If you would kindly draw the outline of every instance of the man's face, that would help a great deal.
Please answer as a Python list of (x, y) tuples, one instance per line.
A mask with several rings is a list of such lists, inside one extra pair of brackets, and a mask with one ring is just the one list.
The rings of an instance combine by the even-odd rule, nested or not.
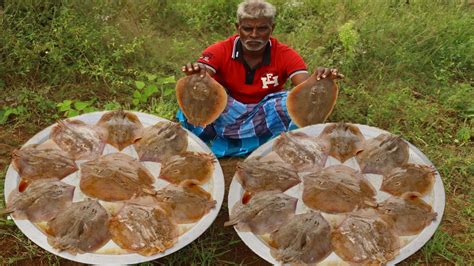
[(245, 50), (252, 51), (259, 51), (264, 49), (270, 38), (270, 36), (273, 30), (274, 24), (272, 24), (271, 20), (267, 18), (261, 18), (257, 19), (243, 19), (238, 23), (236, 23), (236, 28), (241, 40), (243, 46)]

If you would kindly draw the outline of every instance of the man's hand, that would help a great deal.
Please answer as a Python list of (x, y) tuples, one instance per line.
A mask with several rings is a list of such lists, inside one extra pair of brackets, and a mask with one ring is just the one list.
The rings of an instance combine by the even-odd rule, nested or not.
[(192, 63), (185, 64), (187, 65), (182, 66), (182, 70), (187, 76), (194, 74), (200, 74), (200, 77), (203, 78), (206, 74), (206, 68), (204, 65), (196, 63), (190, 64)]
[(339, 74), (337, 69), (333, 68), (331, 69), (323, 67), (318, 67), (316, 71), (315, 70), (316, 79), (318, 80), (326, 78), (336, 79), (337, 78), (342, 78), (345, 77), (341, 74)]

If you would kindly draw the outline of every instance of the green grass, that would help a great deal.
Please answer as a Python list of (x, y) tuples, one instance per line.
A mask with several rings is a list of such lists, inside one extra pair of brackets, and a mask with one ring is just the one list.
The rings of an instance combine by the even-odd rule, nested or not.
[[(347, 77), (339, 82), (340, 90), (338, 101), (329, 121), (343, 121), (371, 125), (398, 134), (419, 148), (435, 164), (443, 179), (447, 198), (445, 213), (440, 228), (422, 250), (403, 263), (410, 264), (474, 264), (473, 240), (474, 132), (474, 91), (473, 87), (474, 25), (473, 6), (466, 1), (402, 0), (373, 1), (297, 0), (292, 1), (274, 0), (278, 13), (275, 36), (298, 51), (312, 70), (319, 66), (336, 67)], [(225, 38), (234, 32), (235, 10), (238, 0), (194, 1), (153, 0), (109, 2), (53, 1), (7, 1), (0, 3), (0, 147), (18, 147), (39, 131), (67, 114), (58, 104), (70, 101), (73, 109), (79, 113), (119, 107), (143, 111), (172, 119), (178, 106), (171, 91), (175, 84), (162, 82), (168, 77), (181, 78), (180, 65), (196, 60), (203, 49), (214, 42)], [(222, 224), (214, 224), (205, 234), (182, 250), (154, 263), (209, 265), (229, 263), (254, 263), (255, 256), (244, 261), (233, 252), (243, 245), (232, 230), (222, 229)], [(8, 257), (0, 257), (6, 262), (40, 261), (48, 264), (62, 261), (30, 243), (10, 221), (0, 220), (0, 244), (9, 244)], [(1, 193), (10, 150), (0, 151)], [(134, 104), (135, 91), (148, 95)], [(145, 82), (145, 88), (138, 89), (136, 81)], [(150, 87), (150, 96), (141, 90)], [(226, 217), (222, 209), (219, 217)]]

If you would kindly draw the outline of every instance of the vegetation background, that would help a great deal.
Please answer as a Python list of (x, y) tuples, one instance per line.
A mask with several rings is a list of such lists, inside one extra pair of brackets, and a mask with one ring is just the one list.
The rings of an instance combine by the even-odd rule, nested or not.
[[(347, 77), (341, 81), (339, 99), (329, 121), (343, 121), (371, 125), (400, 135), (423, 151), (436, 166), (442, 177), (446, 191), (446, 208), (441, 225), (431, 240), (419, 251), (403, 263), (410, 264), (473, 264), (474, 169), (473, 142), (474, 92), (473, 88), (474, 20), (472, 1), (410, 0), (350, 1), (328, 0), (272, 0), (278, 9), (277, 27), (273, 35), (300, 52), (311, 70), (319, 66), (336, 67)], [(180, 66), (187, 62), (196, 60), (205, 47), (234, 33), (235, 11), (239, 0), (188, 1), (182, 0), (60, 1), (24, 1), (0, 0), (0, 194), (3, 195), (3, 184), (12, 149), (19, 147), (35, 134), (58, 119), (98, 110), (122, 108), (142, 111), (173, 119), (177, 106), (174, 91), (175, 80), (181, 78)], [(259, 264), (265, 263), (244, 246), (232, 229), (221, 227), (229, 212), (225, 203), (218, 219), (206, 233), (186, 248), (154, 263), (178, 265)], [(10, 220), (1, 218), (0, 223), (0, 264), (71, 264), (41, 249), (24, 236)], [(234, 158), (220, 161), (224, 166), (235, 163)], [(2, 197), (0, 208), (5, 205)]]

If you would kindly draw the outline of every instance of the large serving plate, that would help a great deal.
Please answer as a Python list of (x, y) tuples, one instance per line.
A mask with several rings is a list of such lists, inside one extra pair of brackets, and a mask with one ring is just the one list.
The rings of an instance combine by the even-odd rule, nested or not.
[[(59, 252), (51, 247), (47, 241), (47, 237), (42, 230), (42, 224), (34, 224), (27, 220), (14, 220), (19, 229), (30, 239), (39, 246), (52, 253), (61, 257), (78, 262), (92, 264), (130, 264), (143, 262), (157, 259), (168, 255), (179, 250), (189, 244), (196, 239), (209, 228), (217, 216), (223, 201), (224, 193), (224, 179), (222, 171), (217, 159), (215, 159), (213, 175), (209, 182), (201, 186), (212, 195), (213, 199), (217, 201), (216, 206), (196, 223), (179, 225), (180, 236), (175, 244), (164, 252), (151, 256), (144, 256), (134, 253), (130, 253), (120, 248), (111, 240), (104, 246), (94, 253), (89, 253), (73, 255), (66, 252)], [(10, 163), (5, 179), (5, 199), (8, 200), (8, 195), (14, 190), (18, 188), (20, 177)], [(208, 153), (212, 154), (211, 150), (197, 137), (188, 131), (188, 150)], [(78, 171), (61, 180), (76, 187), (73, 200), (74, 202), (83, 200), (86, 196), (80, 191), (79, 184), (80, 177)], [(137, 112), (133, 112), (139, 119), (145, 128), (153, 125), (158, 122), (167, 120), (153, 115)], [(24, 144), (25, 145), (42, 143), (48, 140), (50, 132), (54, 124), (41, 131)], [(80, 120), (88, 124), (95, 124), (102, 116), (106, 111), (85, 114), (72, 118)], [(159, 177), (160, 164), (151, 162), (142, 162), (155, 177)], [(133, 156), (131, 157), (138, 158), (137, 154), (133, 146), (129, 146), (120, 152)], [(167, 181), (157, 178), (154, 184), (155, 189), (159, 189), (169, 184)], [(112, 146), (107, 144), (104, 150), (103, 154), (119, 152)], [(110, 210), (115, 205), (101, 201), (100, 202), (105, 208)], [(83, 161), (75, 161), (80, 166)]]
[[(435, 182), (432, 191), (423, 197), (423, 200), (432, 206), (434, 212), (437, 212), (437, 218), (421, 232), (417, 235), (413, 236), (400, 237), (402, 245), (399, 255), (393, 260), (388, 263), (388, 265), (395, 265), (413, 254), (423, 246), (432, 236), (436, 230), (442, 218), (445, 205), (445, 193), (443, 184), (438, 171), (436, 171)], [(270, 263), (275, 264), (281, 264), (270, 255), (270, 248), (266, 241), (267, 236), (259, 236), (249, 232), (241, 232), (236, 229), (237, 233), (246, 245), (261, 257)], [(234, 205), (241, 200), (244, 190), (234, 174), (229, 190), (228, 203), (230, 211)], [(289, 189), (284, 193), (299, 199), (297, 205), (296, 214), (304, 213), (311, 210), (302, 202), (303, 182)], [(413, 145), (409, 143), (409, 162), (434, 166), (426, 156)], [(365, 176), (377, 190), (376, 200), (380, 202), (388, 198), (391, 195), (379, 190), (382, 183), (382, 176), (373, 174), (365, 174)], [(382, 133), (387, 133), (389, 132), (373, 127), (356, 124), (366, 139), (375, 137)], [(319, 136), (322, 131), (328, 124), (318, 124), (295, 130), (294, 132), (302, 132), (312, 136)], [(333, 252), (319, 264), (324, 265), (347, 265), (350, 263), (345, 262)], [(267, 154), (271, 151), (274, 139), (257, 148), (249, 157), (262, 156)], [(343, 164), (357, 170), (361, 170), (355, 158), (351, 158)], [(337, 215), (322, 213), (325, 218), (333, 225), (338, 221)], [(330, 155), (324, 167), (340, 164), (341, 163)]]

